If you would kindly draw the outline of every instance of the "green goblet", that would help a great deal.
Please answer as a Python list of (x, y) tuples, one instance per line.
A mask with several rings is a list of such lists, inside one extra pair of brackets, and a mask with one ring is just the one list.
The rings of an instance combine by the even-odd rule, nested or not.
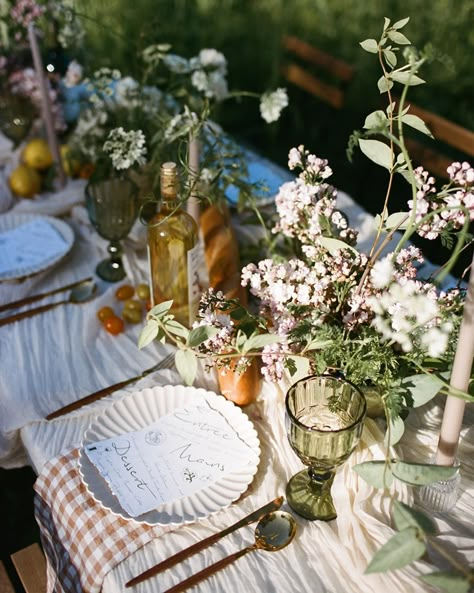
[(329, 375), (307, 377), (299, 381), (289, 388), (286, 398), (286, 429), (290, 445), (304, 464), (308, 467), (291, 478), (286, 489), (286, 497), (291, 508), (298, 514), (309, 520), (331, 520), (337, 517), (331, 494), (331, 490), (336, 468), (347, 460), (360, 440), (366, 409), (366, 401), (361, 391), (351, 383), (340, 377)]
[(29, 132), (32, 125), (35, 113), (34, 107), (29, 100), (25, 97), (7, 92), (0, 92), (0, 128), (4, 135), (14, 142), (15, 149), (25, 139)]
[(110, 242), (108, 248), (110, 257), (100, 262), (96, 269), (97, 275), (102, 279), (109, 282), (117, 282), (123, 279), (126, 275), (122, 260), (122, 250), (120, 241), (126, 238), (132, 227), (137, 217), (138, 211), (137, 201), (138, 189), (136, 185), (128, 179), (113, 178), (106, 180), (89, 183), (86, 188), (86, 203), (90, 220), (100, 236)]

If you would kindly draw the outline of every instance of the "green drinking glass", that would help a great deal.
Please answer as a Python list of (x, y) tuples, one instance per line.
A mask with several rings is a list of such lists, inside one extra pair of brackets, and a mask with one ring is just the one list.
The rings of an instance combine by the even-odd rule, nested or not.
[(14, 143), (15, 148), (19, 146), (22, 141), (26, 138), (31, 128), (35, 114), (34, 108), (30, 101), (25, 97), (7, 92), (0, 92), (0, 128), (4, 135)]
[(100, 236), (109, 241), (108, 250), (110, 257), (100, 262), (96, 269), (97, 275), (102, 279), (109, 282), (117, 282), (125, 278), (126, 274), (122, 260), (122, 249), (120, 241), (126, 238), (132, 227), (138, 215), (138, 187), (128, 179), (113, 178), (108, 180), (92, 182), (87, 185), (85, 193), (86, 197), (86, 204), (90, 220)]
[(331, 494), (331, 490), (336, 468), (347, 460), (360, 440), (366, 411), (366, 402), (363, 394), (357, 387), (340, 377), (331, 375), (309, 376), (289, 387), (286, 397), (286, 427), (289, 443), (300, 459), (308, 467), (292, 477), (288, 483), (286, 490), (287, 502), (296, 513), (309, 520), (331, 520), (337, 517)]

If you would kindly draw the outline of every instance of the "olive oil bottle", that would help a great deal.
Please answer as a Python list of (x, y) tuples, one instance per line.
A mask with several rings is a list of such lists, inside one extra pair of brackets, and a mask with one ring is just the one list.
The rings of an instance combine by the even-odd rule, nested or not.
[(196, 313), (201, 290), (199, 284), (199, 272), (198, 267), (200, 262), (197, 225), (193, 217), (180, 207), (179, 192), (179, 180), (177, 163), (167, 162), (162, 164), (160, 171), (161, 206), (159, 211), (148, 223), (148, 242), (150, 273), (150, 284), (152, 303), (154, 305), (167, 300), (173, 300), (171, 312), (179, 322), (188, 327), (192, 324)]

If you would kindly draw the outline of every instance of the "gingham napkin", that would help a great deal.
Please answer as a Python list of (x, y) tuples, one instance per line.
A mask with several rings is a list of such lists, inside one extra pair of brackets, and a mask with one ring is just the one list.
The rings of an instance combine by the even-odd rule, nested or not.
[(50, 460), (43, 469), (35, 484), (35, 517), (41, 529), (42, 543), (48, 563), (47, 593), (99, 593), (106, 574), (116, 565), (151, 540), (173, 529), (160, 526), (152, 527), (119, 517), (104, 509), (91, 497), (80, 477), (78, 465), (78, 450), (76, 449), (67, 454)]

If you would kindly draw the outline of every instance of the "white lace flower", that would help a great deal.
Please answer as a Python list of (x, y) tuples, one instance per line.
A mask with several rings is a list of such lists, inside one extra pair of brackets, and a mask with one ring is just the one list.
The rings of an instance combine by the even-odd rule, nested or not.
[(387, 287), (393, 279), (394, 267), (391, 260), (387, 257), (383, 259), (376, 261), (370, 273), (371, 280), (374, 287), (379, 289)]
[(279, 119), (281, 112), (288, 104), (288, 96), (285, 88), (278, 88), (276, 91), (264, 93), (261, 98), (260, 103), (260, 112), (262, 117), (268, 124), (276, 121)]
[(130, 108), (138, 105), (139, 99), (139, 83), (131, 77), (127, 76), (120, 79), (115, 86), (115, 99), (118, 105), (126, 108)]
[(220, 52), (212, 48), (207, 49), (202, 49), (200, 52), (198, 57), (199, 61), (203, 67), (210, 67), (219, 69), (225, 73), (227, 68), (227, 62), (225, 56)]
[(127, 132), (121, 127), (111, 130), (103, 147), (103, 151), (110, 156), (113, 166), (116, 170), (126, 170), (135, 164), (143, 165), (146, 161), (145, 157), (147, 152), (145, 136), (142, 130), (132, 130)]

